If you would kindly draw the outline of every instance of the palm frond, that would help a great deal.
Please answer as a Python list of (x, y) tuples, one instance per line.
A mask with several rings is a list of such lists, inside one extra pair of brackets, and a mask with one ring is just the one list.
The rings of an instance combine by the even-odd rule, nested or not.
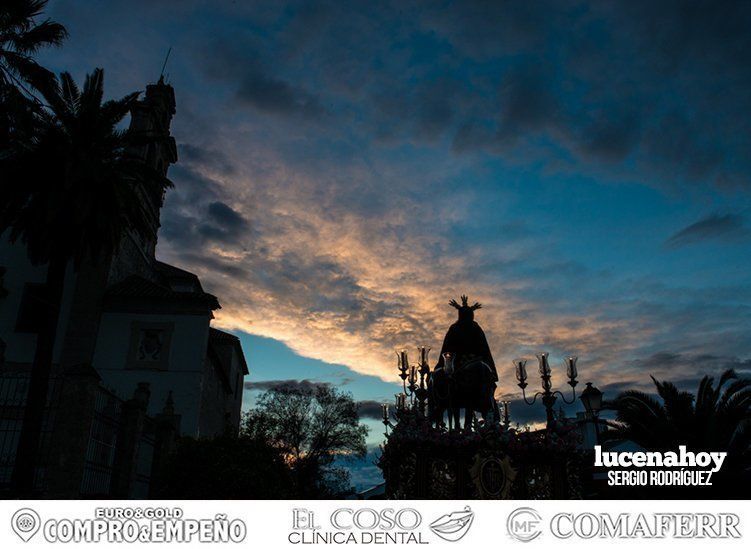
[(718, 404), (718, 408), (723, 409), (728, 407), (730, 401), (735, 397), (749, 391), (745, 391), (751, 386), (751, 379), (747, 379), (741, 378), (742, 379), (737, 379), (729, 385), (719, 400)]
[(707, 375), (705, 375), (700, 382), (697, 392), (696, 403), (697, 414), (700, 410), (705, 411), (716, 404), (715, 394), (713, 388), (713, 378)]
[(737, 379), (737, 375), (734, 369), (727, 369), (720, 376), (716, 390), (716, 393), (718, 397), (721, 392), (724, 385), (729, 381), (733, 379)]
[(80, 90), (72, 76), (69, 72), (64, 72), (60, 74), (59, 87), (60, 96), (63, 101), (71, 111), (77, 111), (81, 96)]
[(17, 35), (10, 41), (16, 51), (23, 54), (33, 54), (43, 47), (58, 46), (68, 37), (67, 31), (63, 25), (50, 20), (46, 20)]
[(42, 13), (47, 3), (47, 0), (5, 0), (0, 5), (0, 19), (4, 29), (26, 29), (30, 27), (31, 21)]
[(738, 423), (731, 436), (729, 441), (728, 450), (735, 452), (747, 452), (751, 447), (751, 419), (747, 418)]
[[(54, 79), (54, 75), (48, 70), (42, 67), (29, 57), (13, 51), (5, 50), (0, 50), (0, 62), (4, 71), (17, 78), (25, 82), (34, 88), (39, 89), (47, 84)], [(20, 83), (15, 81), (16, 85)]]
[(86, 76), (82, 93), (81, 94), (81, 108), (83, 113), (88, 113), (97, 112), (102, 104), (103, 94), (103, 84), (104, 72), (102, 68), (97, 68)]
[(132, 109), (138, 99), (140, 92), (134, 92), (118, 100), (109, 100), (104, 103), (101, 108), (101, 114), (103, 118), (113, 125), (118, 124)]

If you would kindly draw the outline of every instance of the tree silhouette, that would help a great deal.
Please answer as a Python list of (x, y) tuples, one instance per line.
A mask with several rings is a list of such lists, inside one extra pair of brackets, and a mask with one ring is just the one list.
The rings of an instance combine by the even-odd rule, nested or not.
[(140, 203), (140, 187), (163, 189), (171, 183), (154, 169), (127, 153), (136, 138), (117, 127), (137, 100), (138, 94), (132, 93), (121, 99), (103, 102), (103, 70), (97, 69), (87, 76), (81, 91), (68, 73), (62, 73), (42, 95), (49, 107), (39, 112), (39, 125), (29, 142), (0, 159), (0, 171), (4, 177), (0, 192), (0, 234), (5, 233), (11, 242), (20, 241), (26, 246), (30, 260), (37, 265), (47, 265), (45, 300), (47, 307), (39, 326), (26, 410), (12, 483), (20, 493), (27, 493), (31, 488), (39, 437), (51, 366), (62, 292), (67, 265), (77, 269), (86, 262), (104, 261), (116, 251), (126, 230), (144, 236), (149, 229), (146, 215)]
[(616, 421), (610, 423), (611, 428), (607, 433), (608, 438), (631, 440), (647, 449), (674, 449), (681, 444), (697, 450), (725, 450), (736, 455), (747, 450), (751, 441), (751, 379), (739, 379), (733, 369), (724, 371), (716, 386), (712, 377), (704, 376), (699, 385), (696, 395), (678, 389), (673, 383), (652, 379), (662, 402), (647, 393), (634, 390), (622, 392), (613, 401), (606, 403), (607, 407), (616, 411)]
[(339, 497), (350, 484), (346, 471), (332, 466), (337, 457), (363, 457), (366, 451), (365, 438), (367, 427), (360, 425), (356, 404), (351, 396), (326, 385), (311, 388), (291, 386), (275, 388), (265, 392), (259, 397), (257, 406), (247, 414), (241, 432), (241, 437), (247, 437), (277, 448), (290, 466), (297, 497), (304, 498)]
[(45, 47), (60, 45), (67, 36), (67, 32), (62, 25), (48, 19), (38, 22), (48, 0), (4, 0), (0, 5), (0, 146), (4, 151), (18, 134), (29, 135), (34, 123), (34, 114), (41, 105), (36, 93), (50, 88), (54, 81), (54, 75), (35, 61), (34, 56), (39, 50)]

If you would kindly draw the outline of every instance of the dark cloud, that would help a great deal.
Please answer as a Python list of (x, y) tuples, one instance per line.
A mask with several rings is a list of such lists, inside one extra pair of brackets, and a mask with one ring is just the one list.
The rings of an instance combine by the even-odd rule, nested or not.
[(207, 211), (208, 211), (208, 218), (222, 228), (233, 231), (243, 227), (246, 225), (246, 220), (239, 213), (223, 202), (216, 201), (209, 204)]
[[(480, 61), (494, 62), (501, 79), (501, 91), (495, 107), (480, 83), (473, 97), (463, 98), (482, 107), (489, 116), (460, 119), (454, 141), (456, 151), (488, 150), (510, 158), (519, 152), (509, 145), (509, 137), (527, 137), (543, 130), (548, 140), (589, 162), (623, 162), (628, 158), (656, 185), (663, 184), (656, 176), (682, 184), (721, 180), (749, 167), (744, 152), (751, 143), (748, 120), (736, 114), (749, 111), (750, 101), (751, 68), (739, 53), (751, 47), (749, 6), (741, 3), (701, 1), (649, 3), (615, 1), (580, 4), (581, 10), (566, 2), (536, 2), (522, 9), (515, 5), (462, 2), (447, 8), (430, 8), (423, 20), (450, 41), (457, 51), (466, 53), (469, 66)], [(493, 112), (501, 112), (495, 121)]]
[(243, 77), (236, 92), (236, 96), (241, 103), (248, 104), (260, 110), (283, 115), (300, 115), (304, 117), (314, 118), (323, 114), (324, 110), (318, 98), (302, 88), (267, 74), (254, 70), (250, 70)]
[(501, 111), (498, 127), (499, 136), (503, 138), (524, 136), (530, 132), (535, 132), (559, 123), (558, 102), (550, 73), (546, 72), (539, 60), (530, 59), (507, 73), (504, 77), (499, 98), (499, 103)]
[(205, 175), (193, 167), (188, 167), (179, 162), (171, 167), (168, 174), (170, 178), (174, 183), (175, 187), (174, 191), (168, 192), (166, 198), (167, 210), (186, 205), (192, 205), (217, 199), (222, 193), (222, 187), (221, 183), (214, 179)]
[[(748, 188), (748, 180), (741, 175), (751, 168), (746, 152), (751, 145), (751, 131), (747, 117), (737, 115), (751, 111), (751, 68), (741, 53), (751, 50), (751, 9), (743, 2), (701, 0), (653, 2), (564, 2), (549, 0), (531, 3), (485, 2), (434, 3), (419, 1), (375, 3), (361, 2), (261, 3), (254, 9), (232, 9), (231, 38), (207, 37), (195, 51), (206, 75), (231, 87), (222, 98), (291, 120), (316, 119), (325, 128), (314, 137), (347, 142), (353, 124), (379, 138), (407, 137), (418, 142), (434, 142), (447, 134), (456, 153), (487, 152), (512, 160), (539, 161), (551, 151), (567, 153), (568, 161), (596, 174), (635, 176), (654, 186), (731, 184)], [(188, 155), (203, 154), (186, 147)]]
[(331, 383), (305, 379), (300, 380), (290, 379), (284, 380), (248, 381), (243, 384), (246, 390), (256, 390), (263, 391), (279, 389), (298, 390), (302, 392), (313, 392), (319, 387), (328, 387)]
[(731, 241), (748, 235), (748, 231), (744, 224), (744, 217), (739, 214), (716, 214), (708, 216), (682, 229), (674, 234), (664, 243), (667, 248), (677, 248), (694, 244), (709, 240), (722, 241)]
[(634, 385), (633, 382), (616, 382), (610, 383), (596, 387), (603, 392), (604, 398), (610, 398), (614, 397), (618, 394), (626, 390), (634, 389)]
[(275, 63), (279, 58), (267, 49), (272, 45), (265, 43), (254, 35), (247, 34), (238, 37), (231, 42), (213, 40), (208, 46), (205, 52), (201, 53), (207, 74), (215, 78), (232, 83), (234, 87), (233, 99), (241, 105), (247, 105), (261, 111), (276, 115), (309, 118), (317, 118), (324, 114), (325, 110), (318, 96), (303, 87), (286, 79), (275, 72), (281, 67)]
[(251, 230), (248, 222), (244, 216), (219, 198), (226, 194), (219, 182), (202, 174), (199, 170), (206, 167), (203, 163), (204, 152), (195, 155), (190, 168), (179, 164), (171, 168), (170, 175), (175, 184), (175, 190), (167, 194), (161, 218), (162, 224), (160, 236), (172, 243), (178, 245), (187, 250), (193, 250), (199, 245), (207, 241), (220, 242), (226, 245), (238, 244), (243, 234)]
[(374, 400), (363, 400), (357, 402), (358, 412), (360, 419), (366, 419), (364, 418), (380, 420), (382, 419), (382, 403)]
[[(247, 278), (248, 272), (243, 266), (209, 253), (193, 252), (181, 250), (177, 257), (179, 263), (184, 264), (194, 265), (199, 272), (208, 274), (207, 278), (217, 276), (221, 278), (226, 276), (231, 277), (237, 280)], [(216, 281), (211, 282), (220, 287)]]
[(583, 128), (583, 136), (580, 149), (588, 155), (606, 162), (618, 162), (623, 160), (638, 146), (641, 135), (641, 121), (638, 109), (632, 108), (618, 108), (610, 106), (606, 109), (601, 109), (595, 112), (587, 126)]
[(208, 168), (223, 175), (232, 175), (236, 173), (235, 168), (229, 158), (223, 151), (213, 148), (210, 149), (193, 144), (185, 143), (178, 145), (179, 159), (180, 165), (196, 166), (202, 168)]
[(734, 369), (737, 373), (745, 375), (751, 371), (751, 360), (735, 356), (719, 355), (703, 353), (694, 354), (665, 351), (660, 351), (645, 358), (632, 361), (629, 363), (647, 375), (653, 375), (657, 378), (675, 382), (683, 380), (698, 380), (697, 372), (704, 374), (719, 373), (728, 369)]
[[(546, 411), (539, 398), (533, 405), (528, 405), (522, 398), (506, 398), (510, 403), (509, 417), (511, 426), (523, 426), (531, 424), (536, 424), (545, 423), (546, 419)], [(577, 412), (583, 411), (583, 407), (578, 400), (570, 405), (564, 403), (559, 399), (554, 408), (557, 414), (562, 409), (566, 417), (576, 417)], [(568, 394), (566, 398), (571, 398)]]

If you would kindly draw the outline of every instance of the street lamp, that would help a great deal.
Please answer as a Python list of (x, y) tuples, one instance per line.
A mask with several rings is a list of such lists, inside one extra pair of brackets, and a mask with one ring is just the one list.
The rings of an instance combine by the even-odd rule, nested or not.
[(598, 419), (599, 413), (602, 407), (602, 403), (603, 393), (589, 382), (587, 382), (585, 388), (580, 395), (580, 399), (585, 409), (587, 417), (592, 418), (595, 429), (595, 444), (599, 444), (599, 432)]
[(602, 400), (603, 394), (600, 390), (593, 386), (591, 382), (587, 382), (585, 388), (579, 397), (583, 404), (586, 412), (594, 417), (598, 416), (602, 406)]
[(561, 391), (552, 389), (552, 373), (548, 358), (550, 353), (544, 352), (536, 353), (538, 361), (538, 370), (540, 375), (542, 391), (535, 393), (532, 399), (528, 401), (525, 390), (528, 385), (526, 382), (528, 378), (526, 368), (527, 359), (521, 358), (513, 360), (518, 385), (522, 390), (524, 402), (529, 405), (533, 405), (539, 395), (546, 410), (547, 428), (551, 428), (555, 421), (553, 408), (558, 396), (567, 404), (572, 404), (576, 398), (575, 386), (579, 383), (576, 379), (578, 375), (577, 366), (578, 356), (569, 356), (564, 359), (568, 382), (572, 389), (572, 398), (569, 402)]

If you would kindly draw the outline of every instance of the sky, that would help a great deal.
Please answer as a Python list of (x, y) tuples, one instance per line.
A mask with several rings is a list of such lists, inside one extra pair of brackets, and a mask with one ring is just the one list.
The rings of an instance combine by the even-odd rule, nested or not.
[[(106, 95), (117, 98), (157, 80), (168, 49), (172, 48), (165, 72), (178, 100), (172, 127), (180, 160), (169, 172), (175, 186), (166, 196), (158, 247), (159, 258), (196, 273), (222, 304), (214, 324), (240, 334), (250, 367), (245, 405), (252, 405), (254, 392), (279, 383), (329, 383), (353, 394), (370, 416), (398, 390), (395, 349), (430, 345), (436, 352), (456, 312), (446, 302), (464, 293), (484, 305), (475, 317), (487, 334), (501, 377), (497, 395), (512, 400), (512, 421), (533, 422), (543, 417), (542, 406), (523, 406), (512, 372), (512, 358), (550, 351), (556, 387), (567, 388), (561, 358), (578, 354), (580, 381), (591, 381), (611, 397), (626, 387), (650, 389), (650, 374), (692, 388), (703, 374), (716, 375), (728, 366), (747, 374), (751, 371), (751, 275), (751, 155), (751, 3), (714, 1), (375, 2), (52, 0), (47, 13), (67, 27), (71, 36), (62, 48), (41, 52), (40, 61), (55, 71), (69, 70), (79, 80), (95, 67), (104, 67)], [(376, 444), (382, 427), (372, 418), (370, 442)]]

